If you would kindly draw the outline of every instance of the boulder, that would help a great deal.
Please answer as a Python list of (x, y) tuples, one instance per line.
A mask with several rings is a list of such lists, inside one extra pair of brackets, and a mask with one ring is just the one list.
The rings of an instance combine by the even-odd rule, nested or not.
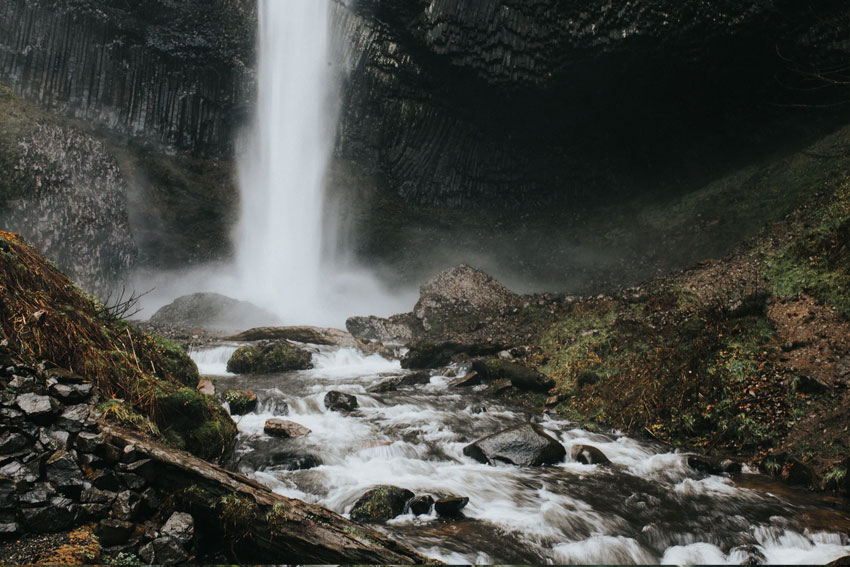
[(311, 430), (301, 425), (294, 422), (277, 418), (271, 418), (266, 421), (264, 427), (264, 432), (268, 435), (276, 437), (289, 438), (295, 438), (304, 437), (310, 434)]
[(420, 495), (411, 499), (408, 506), (411, 513), (418, 516), (421, 515), (428, 515), (434, 505), (434, 500), (432, 496), (428, 495)]
[(350, 333), (338, 329), (307, 326), (290, 326), (288, 327), (259, 327), (248, 330), (228, 338), (228, 340), (239, 342), (270, 341), (284, 340), (310, 344), (330, 346), (354, 347), (354, 340)]
[(447, 496), (448, 497), (439, 498), (434, 504), (434, 508), (437, 514), (442, 517), (459, 517), (463, 508), (469, 503), (469, 497)]
[(198, 382), (197, 389), (200, 393), (207, 395), (215, 395), (215, 388), (213, 383), (210, 380), (204, 379)]
[(814, 474), (811, 468), (807, 465), (796, 459), (792, 458), (787, 461), (784, 465), (781, 472), (781, 477), (790, 484), (808, 487), (814, 486)]
[(77, 433), (81, 431), (89, 417), (91, 412), (91, 407), (86, 404), (79, 404), (66, 407), (62, 412), (56, 422), (56, 426), (72, 433)]
[(189, 513), (175, 512), (169, 518), (161, 530), (162, 535), (166, 537), (170, 537), (178, 541), (181, 545), (186, 546), (191, 542), (194, 536), (194, 519)]
[(845, 567), (850, 566), (850, 555), (846, 555), (835, 560), (827, 564), (828, 567)]
[(231, 415), (243, 415), (252, 412), (257, 408), (258, 402), (256, 393), (248, 390), (229, 390), (224, 393), (223, 400), (229, 404)]
[(274, 324), (278, 320), (276, 316), (248, 302), (236, 300), (216, 293), (197, 293), (175, 299), (172, 303), (159, 309), (149, 320), (152, 325), (162, 328), (199, 328), (229, 331), (268, 324)]
[(284, 341), (268, 343), (262, 343), (255, 346), (247, 346), (237, 349), (233, 354), (227, 364), (227, 371), (236, 374), (250, 374), (254, 373), (267, 374), (312, 368), (312, 355), (308, 352)]
[(502, 379), (510, 380), (512, 386), (525, 391), (547, 392), (556, 386), (554, 380), (531, 368), (499, 358), (494, 358), (486, 361), (474, 361), (472, 369), (476, 372), (486, 381), (494, 381)]
[(602, 451), (596, 447), (589, 445), (574, 445), (571, 450), (571, 459), (582, 464), (589, 465), (603, 465), (610, 464), (610, 461)]
[(566, 450), (557, 440), (553, 438), (537, 424), (525, 423), (483, 438), (465, 447), (462, 453), (480, 462), (491, 464), (502, 462), (519, 466), (537, 466), (562, 462), (566, 455)]
[(404, 513), (407, 503), (415, 496), (411, 491), (393, 486), (378, 486), (368, 491), (356, 501), (350, 515), (352, 520), (359, 522), (373, 523), (387, 521)]
[(413, 310), (414, 315), (421, 321), (426, 331), (431, 329), (445, 314), (458, 311), (477, 312), (488, 310), (499, 310), (504, 309), (519, 297), (484, 272), (464, 264), (441, 272), (421, 286), (419, 299)]
[(324, 406), (330, 411), (348, 412), (357, 409), (359, 406), (357, 399), (354, 395), (344, 393), (336, 391), (332, 391), (327, 393), (324, 399)]

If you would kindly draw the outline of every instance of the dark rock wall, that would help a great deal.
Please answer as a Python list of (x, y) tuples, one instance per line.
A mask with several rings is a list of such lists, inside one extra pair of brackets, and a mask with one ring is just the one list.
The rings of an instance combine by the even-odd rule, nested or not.
[(339, 14), (350, 65), (344, 97), (338, 152), (340, 157), (374, 167), (387, 178), (389, 188), (407, 201), (443, 206), (514, 205), (524, 202), (540, 203), (558, 197), (569, 203), (602, 195), (608, 198), (658, 185), (660, 174), (677, 181), (729, 166), (742, 151), (760, 144), (765, 152), (775, 151), (778, 141), (788, 137), (784, 105), (808, 104), (794, 84), (815, 54), (836, 53), (846, 61), (846, 21), (844, 3), (829, 1), (813, 6), (769, 0), (747, 2), (655, 1), (583, 2), (572, 0), (358, 0)]
[(153, 139), (168, 146), (203, 151), (220, 151), (231, 146), (235, 126), (239, 124), (248, 108), (252, 86), (249, 68), (253, 42), (254, 8), (249, 0), (226, 0), (174, 2), (163, 0), (5, 0), (0, 6), (0, 80), (43, 107), (102, 125), (114, 131)]

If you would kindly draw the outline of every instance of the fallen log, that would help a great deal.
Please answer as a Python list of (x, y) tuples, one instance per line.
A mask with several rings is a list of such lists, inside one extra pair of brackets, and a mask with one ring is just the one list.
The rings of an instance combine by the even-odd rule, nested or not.
[(155, 483), (172, 496), (177, 503), (191, 513), (199, 527), (209, 535), (208, 539), (228, 550), (240, 563), (307, 564), (434, 564), (432, 560), (392, 540), (371, 528), (355, 523), (319, 506), (275, 494), (266, 487), (246, 477), (110, 424), (102, 424), (102, 430), (112, 443), (125, 446), (133, 444), (134, 450), (159, 464)]

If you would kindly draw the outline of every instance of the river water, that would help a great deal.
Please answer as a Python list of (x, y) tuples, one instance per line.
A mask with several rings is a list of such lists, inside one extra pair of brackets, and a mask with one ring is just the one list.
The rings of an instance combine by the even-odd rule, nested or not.
[[(233, 468), (262, 482), (280, 494), (316, 503), (346, 515), (359, 496), (374, 485), (391, 484), (422, 494), (452, 494), (470, 497), (462, 519), (445, 520), (434, 516), (404, 515), (378, 528), (428, 556), (451, 563), (606, 563), (737, 564), (755, 558), (770, 564), (819, 564), (850, 554), (850, 517), (827, 498), (789, 490), (759, 475), (743, 473), (733, 479), (696, 473), (687, 466), (686, 457), (664, 447), (614, 433), (589, 433), (564, 420), (516, 409), (477, 391), (449, 388), (450, 377), (433, 376), (430, 383), (381, 394), (366, 393), (369, 386), (404, 373), (398, 361), (363, 355), (352, 349), (317, 349), (313, 358), (315, 369), (265, 376), (235, 376), (226, 374), (226, 363), (236, 344), (192, 352), (202, 374), (210, 376), (219, 391), (239, 387), (257, 392), (260, 404), (256, 412), (235, 418), (240, 433)], [(567, 448), (568, 460), (560, 465), (537, 468), (483, 465), (461, 454), (464, 446), (486, 435), (529, 420), (538, 423)], [(274, 439), (263, 434), (263, 424), (270, 417), (283, 417), (312, 429), (311, 435), (299, 440)], [(598, 446), (612, 462), (610, 466), (584, 465), (569, 461), (570, 447), (576, 443)], [(331, 389), (356, 395), (360, 409), (349, 416), (325, 410), (323, 398)], [(296, 460), (313, 455), (322, 465), (308, 470), (288, 470)]]

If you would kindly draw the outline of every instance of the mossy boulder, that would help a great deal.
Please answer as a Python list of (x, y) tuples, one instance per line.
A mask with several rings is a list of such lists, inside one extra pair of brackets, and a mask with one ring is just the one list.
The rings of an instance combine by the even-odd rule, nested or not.
[(192, 388), (184, 388), (174, 393), (165, 395), (158, 399), (159, 411), (157, 422), (164, 436), (173, 444), (179, 448), (187, 450), (205, 459), (216, 459), (227, 456), (232, 449), (237, 433), (236, 427), (231, 418), (214, 397), (204, 395)]
[(223, 400), (229, 404), (231, 415), (244, 415), (256, 409), (258, 402), (257, 395), (253, 392), (246, 390), (229, 390), (224, 393)]
[(384, 485), (369, 490), (359, 498), (352, 509), (350, 516), (353, 521), (371, 523), (384, 522), (404, 513), (407, 503), (414, 497), (414, 493), (406, 489)]
[(547, 392), (555, 386), (555, 381), (536, 370), (525, 366), (497, 358), (474, 362), (472, 368), (484, 381), (509, 380), (513, 386), (521, 390), (541, 392)]
[(307, 369), (312, 368), (312, 354), (285, 341), (274, 342), (242, 347), (235, 351), (228, 362), (227, 367), (228, 372), (239, 374), (265, 374)]

